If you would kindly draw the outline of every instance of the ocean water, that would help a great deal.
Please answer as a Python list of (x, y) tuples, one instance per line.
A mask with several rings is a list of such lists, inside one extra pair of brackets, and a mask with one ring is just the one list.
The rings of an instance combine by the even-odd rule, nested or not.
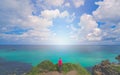
[[(61, 57), (63, 61), (63, 63), (69, 62), (74, 63), (76, 63), (82, 65), (84, 67), (90, 67), (94, 66), (94, 65), (99, 63), (103, 60), (109, 59), (112, 62), (117, 62), (117, 60), (115, 60), (115, 57), (120, 54), (120, 46), (110, 46), (112, 45), (105, 46), (101, 46), (97, 45), (93, 46), (92, 44), (92, 46), (76, 45), (45, 45), (47, 46), (43, 45), (38, 46), (40, 45), (0, 45), (0, 58), (1, 58), (8, 61), (12, 62), (15, 61), (19, 62), (33, 64), (31, 65), (35, 66), (44, 60), (49, 60), (56, 64), (58, 61), (59, 57)], [(2, 61), (1, 59), (0, 61)]]

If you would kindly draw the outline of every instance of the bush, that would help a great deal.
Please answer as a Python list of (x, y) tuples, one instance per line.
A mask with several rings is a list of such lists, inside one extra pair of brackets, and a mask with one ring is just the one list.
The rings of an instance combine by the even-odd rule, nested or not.
[[(40, 63), (40, 64), (35, 67), (33, 67), (33, 69), (26, 75), (40, 75), (42, 73), (52, 71), (58, 71), (58, 64), (55, 64), (55, 65), (51, 62), (48, 60), (46, 60)], [(85, 69), (79, 65), (77, 64), (68, 63), (64, 63), (62, 66), (62, 72), (65, 74), (70, 71), (74, 70), (78, 72), (78, 75), (90, 75), (90, 73)]]

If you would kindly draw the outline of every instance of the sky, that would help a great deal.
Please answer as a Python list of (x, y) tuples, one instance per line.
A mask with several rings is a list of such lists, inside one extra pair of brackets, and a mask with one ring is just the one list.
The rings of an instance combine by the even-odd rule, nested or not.
[(102, 44), (102, 45), (106, 44), (107, 45), (111, 44), (115, 45), (119, 45), (120, 39), (120, 12), (119, 14), (120, 8), (120, 0), (0, 0), (0, 44), (63, 44), (91, 44), (96, 45)]

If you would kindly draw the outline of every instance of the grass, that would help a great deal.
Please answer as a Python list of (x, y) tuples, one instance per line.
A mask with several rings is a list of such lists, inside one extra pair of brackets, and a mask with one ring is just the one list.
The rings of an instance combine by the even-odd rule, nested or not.
[[(58, 71), (58, 64), (54, 64), (48, 60), (46, 60), (42, 62), (35, 67), (33, 67), (33, 69), (26, 75), (40, 75), (41, 73), (53, 71)], [(78, 64), (66, 63), (65, 62), (62, 66), (62, 72), (65, 74), (70, 71), (74, 70), (78, 72), (78, 75), (90, 75), (90, 73), (84, 68)]]
[(120, 65), (111, 65), (112, 69), (115, 71), (120, 73)]

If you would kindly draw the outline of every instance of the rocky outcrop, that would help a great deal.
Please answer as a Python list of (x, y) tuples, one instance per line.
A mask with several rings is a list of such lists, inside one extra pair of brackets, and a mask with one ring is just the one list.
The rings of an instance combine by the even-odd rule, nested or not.
[(92, 69), (92, 75), (120, 75), (120, 65), (118, 64), (114, 64), (109, 62), (109, 60), (104, 60), (106, 61), (102, 61), (101, 64), (95, 65)]

